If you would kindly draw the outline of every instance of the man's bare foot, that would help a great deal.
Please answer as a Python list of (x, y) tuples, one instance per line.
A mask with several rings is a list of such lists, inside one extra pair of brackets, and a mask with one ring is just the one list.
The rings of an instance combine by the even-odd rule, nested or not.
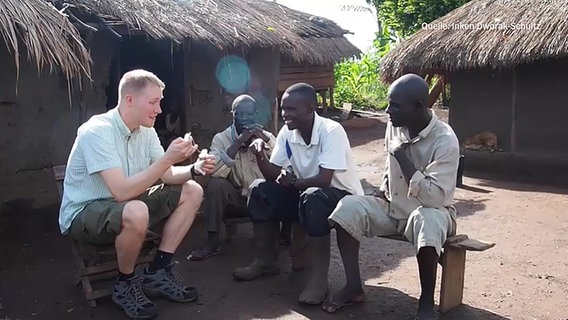
[(355, 303), (359, 303), (364, 301), (365, 297), (365, 293), (361, 290), (363, 289), (352, 290), (345, 287), (337, 292), (329, 296), (327, 300), (323, 303), (322, 307), (325, 312), (330, 313), (334, 313), (345, 309)]

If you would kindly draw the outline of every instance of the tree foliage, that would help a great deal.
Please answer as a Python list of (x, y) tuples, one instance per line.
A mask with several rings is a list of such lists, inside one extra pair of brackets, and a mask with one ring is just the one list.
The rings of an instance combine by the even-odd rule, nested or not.
[(391, 45), (411, 35), (422, 27), (423, 23), (429, 23), (470, 1), (471, 0), (367, 0), (368, 4), (372, 4), (376, 7), (379, 29), (375, 45), (378, 49), (381, 56), (390, 50)]

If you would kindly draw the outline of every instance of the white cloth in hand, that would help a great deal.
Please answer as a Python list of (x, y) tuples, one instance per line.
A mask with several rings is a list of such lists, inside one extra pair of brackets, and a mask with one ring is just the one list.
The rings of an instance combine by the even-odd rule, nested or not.
[(208, 152), (208, 150), (206, 149), (202, 149), (200, 153), (198, 159), (194, 164), (193, 166), (195, 171), (202, 175), (206, 175), (206, 172), (202, 169), (203, 165), (205, 162), (205, 156), (207, 156)]

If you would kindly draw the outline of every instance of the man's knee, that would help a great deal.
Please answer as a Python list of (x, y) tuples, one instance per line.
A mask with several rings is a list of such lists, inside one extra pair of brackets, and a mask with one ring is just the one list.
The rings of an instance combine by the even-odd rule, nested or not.
[(121, 224), (123, 229), (129, 230), (141, 234), (145, 234), (149, 224), (149, 211), (148, 207), (144, 202), (137, 200), (133, 200), (126, 203), (123, 210), (122, 216), (122, 220)]
[(195, 204), (198, 208), (201, 203), (203, 198), (203, 189), (200, 184), (193, 180), (190, 180), (185, 183), (182, 186), (180, 197), (180, 204), (185, 203), (183, 202), (189, 201), (190, 203)]
[(423, 207), (419, 207), (410, 214), (408, 221), (408, 225), (413, 225), (415, 229), (432, 229), (434, 230), (438, 229), (442, 230), (445, 224), (445, 217), (446, 213), (442, 209), (436, 208)]
[(264, 222), (272, 220), (273, 215), (268, 200), (268, 195), (273, 189), (271, 185), (272, 181), (263, 182), (254, 187), (250, 190), (250, 194), (247, 207), (250, 217), (253, 222)]
[(301, 221), (305, 228), (309, 236), (316, 237), (329, 235), (330, 227), (327, 220), (330, 214), (329, 205), (329, 199), (321, 188), (308, 188), (301, 196), (300, 209)]
[(405, 235), (415, 246), (418, 252), (422, 247), (434, 247), (439, 255), (442, 247), (452, 227), (450, 215), (443, 209), (435, 208), (419, 207), (411, 213), (406, 226)]
[(339, 201), (336, 207), (330, 216), (330, 220), (337, 222), (338, 221), (348, 221), (353, 224), (364, 224), (366, 220), (367, 211), (361, 201), (360, 196), (351, 195), (347, 195)]
[(286, 198), (285, 193), (287, 190), (275, 181), (266, 181), (259, 184), (251, 189), (247, 207), (250, 217), (253, 222), (266, 222), (278, 219), (276, 211), (282, 208), (275, 208), (278, 206), (282, 206), (288, 209), (296, 208), (296, 215), (297, 213), (297, 199), (295, 200), (296, 204), (291, 205), (291, 203), (284, 203)]
[(347, 195), (340, 200), (335, 208), (328, 218), (328, 224), (334, 227), (339, 227), (358, 240), (360, 240), (367, 233), (369, 226), (369, 214), (363, 202), (368, 200), (360, 196), (351, 195)]

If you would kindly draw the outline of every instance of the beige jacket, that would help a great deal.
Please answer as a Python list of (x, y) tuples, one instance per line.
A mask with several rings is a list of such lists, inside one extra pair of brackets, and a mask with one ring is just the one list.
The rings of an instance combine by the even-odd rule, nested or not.
[[(215, 155), (217, 163), (212, 176), (224, 178), (228, 179), (236, 188), (241, 190), (241, 194), (244, 198), (248, 196), (249, 188), (250, 184), (256, 179), (262, 179), (263, 176), (257, 164), (256, 157), (249, 149), (243, 150), (239, 150), (235, 156), (235, 159), (231, 159), (226, 152), (229, 147), (234, 143), (238, 135), (233, 125), (221, 132), (216, 134), (213, 138), (211, 146), (211, 154)], [(267, 131), (263, 131), (270, 139), (267, 144), (270, 148), (265, 152), (269, 158), (276, 141), (274, 135)]]

